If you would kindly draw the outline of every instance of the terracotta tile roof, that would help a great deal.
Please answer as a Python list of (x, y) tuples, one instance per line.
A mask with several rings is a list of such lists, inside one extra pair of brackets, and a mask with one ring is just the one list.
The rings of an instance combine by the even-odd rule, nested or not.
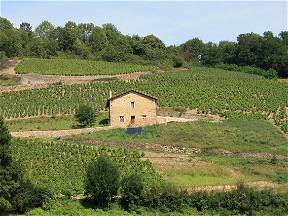
[(155, 100), (157, 100), (157, 97), (153, 96), (143, 92), (137, 90), (131, 89), (131, 90), (124, 92), (120, 94), (114, 96), (107, 100), (110, 101), (120, 97), (130, 93), (133, 92), (137, 94), (139, 94)]

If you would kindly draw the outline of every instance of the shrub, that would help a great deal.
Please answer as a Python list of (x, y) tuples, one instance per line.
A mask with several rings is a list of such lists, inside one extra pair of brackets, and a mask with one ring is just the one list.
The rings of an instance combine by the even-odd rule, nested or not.
[(152, 186), (149, 191), (145, 194), (144, 198), (143, 203), (144, 206), (150, 208), (158, 209), (165, 212), (170, 211), (179, 211), (183, 209), (186, 205), (187, 204), (186, 199), (187, 201), (188, 194), (186, 190), (182, 191), (177, 190), (174, 186), (170, 185), (165, 185), (163, 186)]
[(96, 119), (96, 115), (94, 110), (90, 107), (85, 105), (81, 105), (77, 111), (76, 112), (75, 117), (78, 122), (79, 123), (81, 127), (91, 126), (95, 123)]
[(258, 75), (263, 76), (268, 79), (272, 79), (277, 78), (277, 74), (276, 70), (272, 69), (266, 70), (260, 68), (249, 66), (240, 66), (233, 64), (219, 64), (214, 66), (217, 68), (223, 69), (225, 70), (241, 72)]
[(182, 67), (184, 64), (184, 59), (182, 57), (178, 56), (174, 56), (172, 60), (173, 62), (173, 67), (178, 68)]
[(124, 208), (124, 209), (128, 210), (131, 205), (135, 205), (137, 206), (141, 204), (141, 200), (143, 199), (143, 195), (144, 185), (142, 177), (138, 174), (131, 174), (133, 175), (124, 178), (121, 183), (121, 192), (122, 196), (121, 203)]
[(110, 204), (113, 197), (117, 195), (117, 193), (119, 186), (119, 179), (120, 177), (118, 169), (115, 164), (112, 160), (105, 156), (100, 156), (89, 165), (87, 172), (87, 176), (85, 188), (86, 190), (86, 194), (91, 196), (92, 199), (98, 207), (106, 207)]
[(235, 213), (236, 214), (247, 214), (252, 215), (255, 211), (276, 210), (282, 212), (287, 212), (288, 208), (288, 200), (274, 193), (270, 190), (265, 189), (259, 190), (247, 187), (240, 183), (235, 190), (224, 192), (194, 192), (189, 195), (189, 202), (191, 207), (195, 208), (199, 211), (208, 210), (214, 210), (219, 211), (225, 209)]
[(42, 207), (46, 200), (50, 198), (52, 198), (52, 194), (48, 191), (44, 189), (35, 187), (29, 182), (24, 182), (26, 183), (22, 183), (21, 188), (19, 188), (16, 194), (13, 198), (12, 202), (15, 210), (18, 212), (23, 213), (30, 209), (38, 207)]

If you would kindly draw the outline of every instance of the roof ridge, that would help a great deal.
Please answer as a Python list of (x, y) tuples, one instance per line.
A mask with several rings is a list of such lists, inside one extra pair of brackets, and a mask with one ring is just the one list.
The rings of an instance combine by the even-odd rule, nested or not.
[(152, 99), (157, 100), (157, 97), (151, 95), (141, 91), (135, 89), (131, 89), (125, 92), (123, 92), (108, 99), (108, 101), (112, 100), (119, 97), (129, 93), (132, 92), (133, 92), (143, 95), (147, 97), (154, 98)]

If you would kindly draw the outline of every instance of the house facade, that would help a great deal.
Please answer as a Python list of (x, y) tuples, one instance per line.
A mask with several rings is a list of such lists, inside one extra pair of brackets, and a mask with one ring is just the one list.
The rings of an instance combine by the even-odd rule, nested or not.
[(133, 90), (128, 91), (110, 98), (108, 102), (109, 102), (109, 111), (110, 125), (114, 127), (121, 127), (136, 126), (156, 124), (157, 122), (157, 117), (156, 113), (157, 103), (156, 105), (157, 98), (141, 92)]

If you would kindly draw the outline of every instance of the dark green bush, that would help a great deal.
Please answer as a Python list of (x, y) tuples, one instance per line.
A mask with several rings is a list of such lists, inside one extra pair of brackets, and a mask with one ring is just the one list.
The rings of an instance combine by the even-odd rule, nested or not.
[(85, 105), (81, 105), (77, 111), (76, 112), (75, 117), (80, 126), (83, 127), (89, 126), (92, 127), (96, 120), (96, 114), (94, 110), (90, 107)]
[(188, 196), (188, 194), (186, 190), (182, 191), (177, 190), (174, 186), (170, 185), (167, 185), (163, 186), (155, 186), (151, 187), (149, 192), (145, 194), (143, 201), (144, 206), (149, 208), (158, 209), (165, 212), (170, 211), (181, 211), (183, 207), (185, 207), (187, 203), (186, 201)]
[(184, 59), (182, 57), (178, 56), (174, 56), (172, 60), (173, 62), (173, 67), (178, 68), (182, 67), (184, 64)]
[(98, 207), (108, 207), (111, 202), (113, 197), (116, 196), (119, 188), (119, 179), (120, 177), (118, 169), (115, 164), (112, 160), (105, 156), (100, 156), (89, 165), (87, 172), (87, 176), (85, 188), (86, 190), (86, 194), (91, 197), (91, 198)]
[(252, 214), (256, 211), (269, 210), (277, 209), (277, 211), (284, 212), (288, 211), (288, 200), (283, 198), (279, 195), (274, 193), (270, 190), (267, 189), (259, 190), (247, 187), (240, 183), (235, 190), (224, 192), (199, 192), (191, 193), (189, 197), (189, 205), (199, 211), (208, 210), (206, 209), (219, 211), (224, 209), (228, 210), (234, 214)]
[(233, 64), (218, 64), (214, 67), (226, 70), (233, 71), (242, 72), (252, 74), (263, 76), (268, 79), (272, 79), (277, 78), (277, 74), (276, 70), (272, 69), (266, 70), (260, 68), (249, 66), (240, 66)]
[(128, 210), (131, 205), (139, 206), (141, 203), (142, 198), (143, 200), (143, 195), (144, 185), (142, 177), (138, 174), (131, 174), (133, 175), (123, 178), (123, 179), (121, 183), (121, 194), (122, 196), (121, 201), (121, 205), (122, 205), (124, 209)]
[(38, 207), (42, 207), (46, 200), (50, 198), (52, 198), (52, 194), (47, 190), (33, 186), (30, 182), (23, 182), (21, 186), (16, 192), (16, 193), (13, 197), (12, 202), (14, 209), (18, 212), (23, 213), (30, 209)]

